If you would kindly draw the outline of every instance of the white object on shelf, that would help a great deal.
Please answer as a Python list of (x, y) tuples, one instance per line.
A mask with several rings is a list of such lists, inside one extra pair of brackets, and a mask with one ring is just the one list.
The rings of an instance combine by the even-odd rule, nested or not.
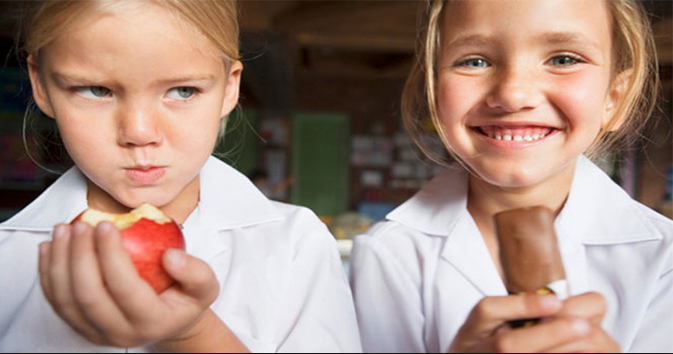
[(353, 244), (353, 240), (349, 239), (339, 239), (335, 241), (337, 241), (337, 245), (342, 259), (348, 259), (350, 256)]

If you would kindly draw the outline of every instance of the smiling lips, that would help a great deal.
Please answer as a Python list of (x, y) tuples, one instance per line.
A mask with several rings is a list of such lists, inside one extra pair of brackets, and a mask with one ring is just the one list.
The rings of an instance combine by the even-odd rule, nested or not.
[(556, 130), (556, 129), (550, 127), (528, 126), (481, 126), (475, 128), (477, 131), (491, 139), (499, 141), (503, 141), (522, 142), (526, 143), (535, 142), (543, 139)]

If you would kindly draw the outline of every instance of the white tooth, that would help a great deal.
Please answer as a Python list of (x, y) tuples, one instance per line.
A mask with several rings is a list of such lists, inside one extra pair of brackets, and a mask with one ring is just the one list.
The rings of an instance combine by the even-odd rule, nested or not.
[(546, 134), (541, 134), (540, 136), (540, 140), (541, 139), (545, 138)]
[(532, 140), (536, 140), (540, 139), (540, 135), (538, 134), (534, 134), (532, 138), (534, 139)]
[(512, 136), (510, 135), (504, 135), (503, 138), (503, 140), (507, 141), (511, 141), (512, 140)]
[(514, 141), (523, 141), (523, 137), (519, 135), (515, 135), (514, 137)]
[(496, 135), (495, 138), (497, 140), (503, 140), (503, 137), (500, 135)]
[(533, 139), (530, 135), (527, 135), (524, 137), (524, 141), (529, 142), (533, 141)]

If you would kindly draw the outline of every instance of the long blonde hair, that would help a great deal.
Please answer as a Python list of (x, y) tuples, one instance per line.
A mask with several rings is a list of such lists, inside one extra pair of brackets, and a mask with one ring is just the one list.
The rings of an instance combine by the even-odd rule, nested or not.
[[(610, 123), (600, 132), (586, 154), (592, 157), (605, 153), (612, 152), (619, 147), (625, 136), (639, 133), (654, 110), (658, 91), (658, 68), (654, 40), (648, 18), (641, 6), (634, 0), (606, 0), (611, 17), (614, 62), (612, 72), (613, 86), (619, 73), (631, 70), (626, 92), (615, 112)], [(404, 88), (401, 108), (403, 121), (405, 128), (418, 147), (435, 162), (446, 165), (457, 159), (446, 143), (438, 116), (436, 96), (437, 63), (441, 40), (441, 31), (448, 0), (428, 0), (420, 28), (417, 46), (417, 56)], [(426, 127), (431, 124), (434, 128), (446, 149), (441, 151), (433, 150), (427, 142)]]

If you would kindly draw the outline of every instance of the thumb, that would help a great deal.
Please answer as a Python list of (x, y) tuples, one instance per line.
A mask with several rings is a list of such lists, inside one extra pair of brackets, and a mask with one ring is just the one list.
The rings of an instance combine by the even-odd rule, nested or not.
[(607, 308), (606, 299), (600, 294), (596, 292), (590, 292), (571, 297), (564, 301), (564, 305), (561, 311), (555, 315), (558, 317), (573, 317), (586, 319), (595, 325), (600, 326), (604, 318)]
[(197, 258), (191, 256), (181, 250), (175, 249), (170, 249), (163, 253), (162, 259), (163, 265), (166, 271), (178, 284), (179, 290), (186, 295), (192, 297), (208, 307), (216, 298), (219, 292), (219, 285), (214, 273), (210, 267), (203, 261)]
[(476, 333), (492, 333), (500, 326), (510, 321), (525, 319), (540, 318), (552, 315), (559, 311), (562, 306), (562, 302), (554, 295), (522, 294), (524, 295), (513, 295), (501, 297), (488, 297), (481, 300), (475, 307), (470, 314), (465, 324), (467, 326)]

